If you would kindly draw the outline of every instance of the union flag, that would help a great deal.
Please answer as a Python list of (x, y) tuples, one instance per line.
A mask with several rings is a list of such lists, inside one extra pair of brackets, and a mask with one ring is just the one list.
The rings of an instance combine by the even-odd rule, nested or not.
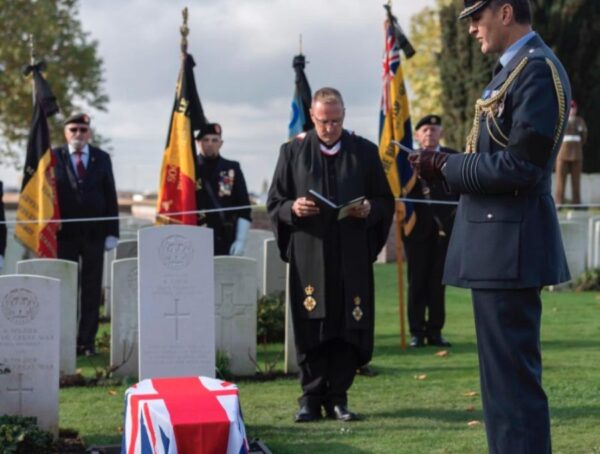
[(121, 454), (196, 454), (207, 453), (248, 454), (249, 448), (240, 406), (237, 385), (209, 377), (178, 377), (176, 378), (159, 378), (143, 380), (126, 391), (125, 421)]

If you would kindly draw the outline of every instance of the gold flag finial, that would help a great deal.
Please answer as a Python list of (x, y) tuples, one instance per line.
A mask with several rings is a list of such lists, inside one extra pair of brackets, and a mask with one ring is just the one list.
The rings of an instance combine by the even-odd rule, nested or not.
[(181, 38), (181, 49), (182, 55), (187, 55), (187, 48), (188, 44), (187, 37), (189, 33), (189, 28), (187, 24), (188, 22), (188, 9), (186, 6), (182, 11), (183, 20), (183, 24), (180, 28)]

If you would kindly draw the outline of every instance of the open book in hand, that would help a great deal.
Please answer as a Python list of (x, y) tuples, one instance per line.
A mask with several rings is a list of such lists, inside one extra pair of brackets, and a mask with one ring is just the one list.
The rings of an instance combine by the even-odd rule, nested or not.
[(337, 205), (318, 192), (310, 189), (307, 198), (315, 202), (322, 212), (332, 212), (337, 220), (343, 219), (349, 215), (352, 208), (361, 205), (366, 198), (365, 196), (361, 196), (339, 205)]

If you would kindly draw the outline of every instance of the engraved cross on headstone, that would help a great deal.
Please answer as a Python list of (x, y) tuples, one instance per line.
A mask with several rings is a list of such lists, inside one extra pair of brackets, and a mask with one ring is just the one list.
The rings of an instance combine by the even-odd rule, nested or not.
[(235, 319), (245, 313), (245, 305), (239, 304), (235, 304), (235, 284), (229, 283), (223, 283), (220, 285), (221, 303), (215, 308), (217, 316), (220, 316), (221, 320), (221, 329), (217, 331), (221, 346), (227, 351), (232, 352), (234, 343), (233, 336), (235, 332), (236, 323)]
[(176, 298), (174, 300), (174, 304), (175, 308), (173, 313), (166, 313), (164, 314), (165, 318), (174, 318), (175, 322), (175, 340), (178, 341), (179, 339), (178, 334), (179, 336), (179, 318), (188, 318), (190, 317), (190, 313), (183, 313), (179, 312), (178, 304), (180, 299)]
[(234, 292), (235, 284), (229, 283), (221, 283), (221, 302), (220, 306), (216, 308), (216, 313), (224, 319), (231, 319), (235, 316), (244, 314), (245, 310), (245, 305), (241, 304), (235, 304), (234, 298), (235, 290)]
[(7, 392), (18, 392), (19, 394), (18, 398), (19, 406), (19, 416), (23, 416), (23, 392), (34, 392), (33, 388), (24, 388), (22, 382), (23, 374), (19, 372), (18, 377), (18, 388), (6, 388)]

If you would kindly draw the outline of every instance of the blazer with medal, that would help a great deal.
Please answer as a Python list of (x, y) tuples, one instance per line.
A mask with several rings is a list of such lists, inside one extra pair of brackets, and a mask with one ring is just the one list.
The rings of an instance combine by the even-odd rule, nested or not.
[[(249, 197), (245, 180), (239, 162), (226, 159), (220, 156), (211, 163), (210, 170), (206, 170), (208, 166), (204, 164), (205, 160), (199, 155), (196, 162), (197, 166), (196, 197), (198, 209), (204, 209), (225, 208), (250, 205)], [(225, 218), (233, 222), (240, 216), (251, 222), (251, 210), (247, 208), (242, 210), (225, 212)], [(212, 213), (202, 219), (212, 229), (220, 227), (220, 219), (218, 214)], [(220, 207), (216, 207), (206, 188), (207, 183), (211, 185), (214, 196)]]
[(467, 142), (467, 153), (449, 156), (445, 170), (446, 180), (452, 191), (461, 195), (446, 261), (443, 281), (447, 284), (467, 288), (527, 288), (555, 284), (570, 279), (551, 190), (551, 174), (567, 121), (571, 94), (568, 77), (561, 63), (539, 36), (535, 35), (524, 45), (510, 62), (495, 75), (476, 104), (476, 111), (472, 130)]
[(111, 161), (109, 154), (98, 148), (88, 145), (90, 153), (84, 179), (82, 184), (78, 184), (76, 171), (73, 167), (67, 144), (52, 150), (56, 158), (55, 174), (61, 219), (78, 218), (111, 217), (116, 219), (97, 222), (69, 223), (63, 223), (57, 235), (58, 239), (69, 239), (81, 236), (92, 241), (104, 241), (107, 236), (119, 237), (118, 204), (117, 196)]

